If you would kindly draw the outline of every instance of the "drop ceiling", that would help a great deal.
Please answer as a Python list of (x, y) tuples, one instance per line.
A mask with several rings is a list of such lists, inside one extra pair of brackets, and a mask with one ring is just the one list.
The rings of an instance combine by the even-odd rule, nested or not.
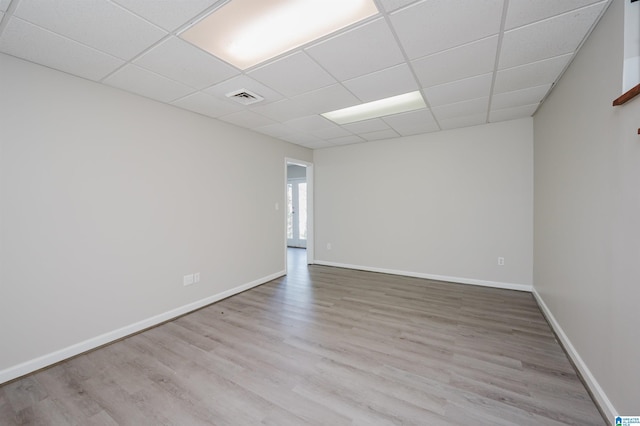
[[(314, 149), (405, 136), (532, 116), (559, 78), (611, 0), (376, 0), (379, 13), (371, 18), (243, 71), (181, 39), (179, 35), (205, 16), (227, 2), (216, 0), (0, 0), (0, 52), (237, 125), (251, 130)], [(424, 109), (340, 126), (319, 115), (323, 113), (420, 89), (428, 106)], [(244, 106), (225, 95), (242, 88), (265, 98), (260, 102)]]

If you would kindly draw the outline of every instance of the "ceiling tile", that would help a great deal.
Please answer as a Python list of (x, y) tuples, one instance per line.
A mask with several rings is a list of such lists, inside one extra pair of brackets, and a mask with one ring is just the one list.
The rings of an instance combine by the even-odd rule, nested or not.
[(393, 36), (384, 19), (377, 19), (359, 27), (350, 30), (306, 49), (307, 53), (335, 77), (339, 80), (346, 80), (396, 65), (403, 62), (403, 56)]
[(376, 118), (343, 125), (342, 127), (354, 133), (360, 134), (361, 133), (369, 133), (379, 131), (388, 130), (389, 126), (380, 118)]
[(405, 6), (412, 3), (416, 2), (418, 0), (381, 0), (382, 5), (385, 11), (390, 12)]
[(170, 37), (133, 62), (138, 65), (195, 88), (202, 89), (239, 74), (238, 70), (184, 41), (175, 37)]
[(348, 136), (352, 136), (352, 133), (351, 133), (336, 125), (336, 126), (328, 128), (312, 131), (311, 134), (319, 138), (324, 140)]
[(501, 93), (518, 90), (525, 88), (543, 85), (553, 83), (572, 58), (572, 53), (554, 58), (553, 58), (499, 71), (498, 71), (494, 88), (494, 93)]
[(258, 105), (251, 108), (250, 109), (276, 121), (282, 122), (307, 115), (311, 114), (311, 112), (306, 111), (299, 103), (294, 100), (286, 99), (265, 105), (255, 104)]
[(282, 58), (249, 72), (248, 75), (257, 80), (283, 94), (286, 96), (291, 97), (314, 90), (331, 85), (336, 83), (336, 80), (303, 52), (297, 52), (295, 54)]
[(535, 104), (522, 106), (511, 108), (492, 110), (490, 113), (490, 122), (494, 122), (510, 120), (516, 119), (520, 118), (531, 117), (537, 109), (539, 105), (538, 103)]
[(604, 3), (594, 5), (571, 12), (530, 25), (505, 32), (500, 57), (500, 69), (508, 68), (573, 52), (578, 48), (585, 35), (602, 11)]
[(283, 124), (279, 123), (274, 123), (276, 124), (271, 124), (266, 126), (258, 127), (253, 130), (270, 136), (278, 138), (282, 138), (286, 136), (290, 136), (298, 132)]
[(538, 86), (525, 89), (497, 94), (493, 96), (491, 103), (491, 109), (497, 109), (511, 108), (515, 107), (539, 103), (549, 91), (551, 87), (551, 83), (546, 85)]
[(335, 124), (321, 116), (317, 115), (313, 115), (290, 120), (285, 122), (284, 124), (289, 127), (300, 132), (310, 132), (325, 129), (335, 128), (337, 126)]
[(125, 63), (121, 60), (36, 26), (14, 17), (9, 20), (0, 39), (0, 51), (20, 58), (91, 80), (99, 80)]
[(398, 133), (391, 129), (383, 130), (374, 132), (362, 134), (358, 135), (360, 136), (368, 141), (373, 141), (377, 140), (390, 139), (399, 137)]
[(251, 111), (245, 110), (219, 117), (219, 119), (239, 126), (252, 129), (272, 124), (275, 124), (275, 122), (261, 115)]
[(493, 73), (489, 73), (436, 86), (425, 89), (426, 96), (429, 103), (432, 107), (438, 106), (484, 97), (488, 97), (490, 93), (493, 77)]
[(225, 115), (244, 109), (241, 105), (236, 105), (230, 102), (221, 101), (211, 96), (200, 92), (198, 92), (173, 102), (171, 103), (176, 106), (208, 116), (216, 118)]
[(465, 101), (432, 108), (433, 113), (438, 121), (444, 120), (461, 116), (467, 116), (484, 113), (486, 118), (488, 107), (489, 97), (482, 98)]
[(163, 102), (170, 102), (193, 92), (194, 89), (171, 80), (164, 77), (131, 64), (128, 64), (104, 80), (104, 83), (128, 91)]
[(52, 1), (30, 0), (21, 0), (13, 15), (39, 26), (122, 59), (129, 60), (168, 34), (164, 31), (124, 9), (110, 2), (103, 0), (60, 0)]
[(533, 1), (529, 0), (510, 0), (509, 3), (505, 28), (507, 30), (522, 26), (573, 10), (587, 5), (602, 1), (603, 0), (537, 0)]
[[(262, 105), (279, 100), (283, 98), (280, 94), (251, 78), (243, 75), (240, 75), (213, 86), (205, 90), (205, 92), (222, 100), (227, 100), (227, 94), (237, 90), (244, 89), (251, 91), (264, 98), (264, 100), (259, 102)], [(259, 105), (257, 103), (253, 105)]]
[(451, 118), (468, 116), (478, 114), (484, 114), (485, 119), (487, 118), (487, 114), (489, 107), (489, 97), (484, 98), (474, 99), (468, 101), (458, 102), (454, 104), (445, 105), (437, 107), (431, 109), (437, 120), (442, 124), (442, 120), (447, 120)]
[(289, 142), (306, 146), (312, 148), (319, 146), (325, 147), (330, 145), (329, 143), (309, 134), (305, 133), (295, 133), (295, 134), (283, 137), (282, 139)]
[(414, 77), (407, 64), (402, 64), (397, 66), (392, 67), (343, 82), (343, 84), (363, 102), (367, 102), (381, 99), (415, 91), (419, 89)]
[(454, 81), (494, 71), (498, 41), (498, 36), (488, 38), (413, 61), (413, 66), (422, 87), (429, 87), (440, 84)]
[(293, 143), (297, 143), (302, 146), (312, 149), (319, 149), (332, 147), (335, 146), (326, 141), (320, 140), (313, 140), (315, 141), (299, 142), (295, 142)]
[(346, 145), (365, 142), (363, 138), (353, 135), (349, 136), (346, 136), (338, 138), (330, 139), (328, 142), (334, 145)]
[(114, 1), (132, 12), (169, 31), (173, 31), (198, 15), (207, 8), (217, 3), (222, 3), (222, 0), (182, 0), (178, 1), (172, 0), (112, 0)]
[(475, 41), (498, 33), (500, 29), (504, 0), (426, 0), (393, 13), (391, 17), (392, 24), (406, 53), (411, 60)]
[(483, 114), (478, 114), (467, 116), (453, 117), (448, 119), (440, 120), (440, 124), (443, 129), (450, 129), (466, 127), (484, 124), (486, 124), (487, 113), (481, 113)]
[(474, 99), (468, 101), (458, 102), (454, 104), (445, 105), (437, 107), (431, 109), (439, 122), (450, 119), (450, 118), (461, 117), (478, 114), (484, 114), (486, 119), (489, 103), (489, 97), (484, 98)]
[(332, 86), (327, 87), (295, 97), (293, 100), (297, 102), (303, 110), (309, 113), (318, 114), (355, 105), (361, 103), (358, 99), (341, 85), (337, 84)]
[(439, 130), (438, 126), (429, 110), (425, 109), (416, 111), (384, 117), (383, 120), (402, 136), (407, 136), (422, 133), (426, 133)]

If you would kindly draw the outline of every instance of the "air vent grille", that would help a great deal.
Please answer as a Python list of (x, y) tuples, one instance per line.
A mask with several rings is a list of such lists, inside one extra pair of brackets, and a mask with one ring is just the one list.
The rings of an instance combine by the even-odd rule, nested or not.
[(226, 94), (226, 98), (227, 97), (243, 105), (249, 105), (254, 104), (260, 102), (265, 99), (263, 97), (257, 94), (246, 89), (240, 89)]

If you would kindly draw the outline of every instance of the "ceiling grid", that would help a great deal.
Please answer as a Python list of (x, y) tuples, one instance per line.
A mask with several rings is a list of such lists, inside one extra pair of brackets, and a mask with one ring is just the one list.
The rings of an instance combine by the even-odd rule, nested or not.
[[(0, 52), (42, 65), (314, 149), (386, 139), (532, 116), (554, 86), (612, 0), (374, 0), (379, 13), (244, 70), (236, 67), (180, 38), (184, 32), (232, 0), (167, 0), (162, 2), (139, 0), (0, 0)], [(420, 90), (427, 108), (349, 124), (339, 125), (323, 117), (322, 113)], [(227, 97), (228, 93), (242, 90), (252, 92), (265, 99), (245, 106)]]

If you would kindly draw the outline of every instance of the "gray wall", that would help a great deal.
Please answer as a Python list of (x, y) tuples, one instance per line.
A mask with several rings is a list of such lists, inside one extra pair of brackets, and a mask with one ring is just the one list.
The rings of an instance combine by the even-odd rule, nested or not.
[(606, 409), (621, 414), (640, 413), (640, 320), (638, 314), (640, 295), (640, 157), (640, 136), (636, 134), (640, 123), (640, 97), (623, 106), (612, 107), (612, 101), (621, 94), (623, 54), (623, 1), (614, 1), (570, 67), (534, 119), (535, 147), (535, 214), (534, 287), (579, 358), (577, 362)]
[[(276, 210), (275, 203), (284, 206), (284, 157), (312, 160), (312, 151), (208, 118), (113, 89), (0, 54), (0, 219), (0, 342), (0, 381), (114, 337), (164, 318), (163, 314), (230, 292), (284, 272), (284, 209)], [(200, 271), (202, 282), (188, 287), (182, 285), (183, 275)]]
[[(316, 262), (462, 282), (494, 285), (525, 289), (532, 285), (533, 181), (533, 119), (513, 121), (383, 141), (317, 150), (314, 154), (316, 217)], [(505, 257), (505, 266), (497, 265), (497, 257)]]

